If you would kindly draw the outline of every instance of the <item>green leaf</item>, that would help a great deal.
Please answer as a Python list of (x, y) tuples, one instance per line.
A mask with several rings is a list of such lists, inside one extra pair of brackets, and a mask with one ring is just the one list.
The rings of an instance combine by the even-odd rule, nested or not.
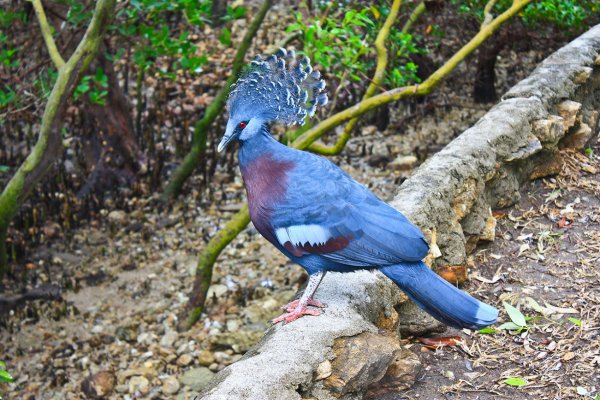
[(582, 321), (578, 319), (571, 317), (569, 317), (568, 320), (575, 325), (579, 327), (582, 325)]
[(527, 326), (526, 325), (526, 320), (524, 315), (517, 309), (511, 305), (505, 302), (503, 302), (504, 307), (508, 315), (512, 321), (513, 322), (517, 325), (521, 327)]
[[(0, 173), (4, 173), (9, 171), (10, 169), (10, 167), (5, 165), (0, 165)], [(0, 368), (4, 368), (4, 363), (0, 361)]]
[(1, 370), (0, 371), (0, 381), (3, 381), (9, 383), (14, 381), (14, 379), (7, 371)]
[(6, 368), (6, 363), (4, 361), (0, 361), (0, 369), (1, 369), (5, 370)]
[(223, 28), (223, 30), (220, 36), (219, 37), (219, 41), (223, 44), (227, 46), (231, 46), (232, 43), (231, 38), (231, 32), (229, 29), (225, 28)]
[(512, 322), (506, 322), (499, 326), (498, 329), (503, 330), (517, 330), (523, 328), (523, 327), (516, 324)]
[(515, 387), (520, 387), (528, 384), (528, 383), (525, 379), (518, 377), (512, 377), (507, 379), (503, 382), (506, 384)]
[(479, 330), (479, 333), (484, 334), (493, 334), (498, 332), (494, 329), (489, 327), (486, 327)]

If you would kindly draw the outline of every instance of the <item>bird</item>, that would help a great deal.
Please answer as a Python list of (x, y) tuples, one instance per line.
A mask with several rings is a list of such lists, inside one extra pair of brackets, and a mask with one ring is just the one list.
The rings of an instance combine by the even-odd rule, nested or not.
[(277, 141), (270, 133), (270, 124), (279, 122), (289, 125), (302, 124), (316, 113), (316, 108), (327, 104), (326, 85), (319, 72), (312, 68), (309, 57), (296, 55), (293, 50), (280, 49), (270, 56), (257, 55), (231, 87), (227, 103), (229, 117), (224, 135), (217, 148), (220, 153), (232, 142), (239, 142), (238, 159), (247, 194), (250, 217), (257, 231), (287, 257), (305, 269), (309, 276), (307, 285), (301, 297), (284, 307), (285, 313), (274, 319), (273, 323), (289, 323), (305, 315), (318, 316), (326, 305), (313, 297), (326, 272), (348, 273), (359, 270), (379, 270), (405, 292), (412, 301), (442, 323), (457, 328), (480, 329), (495, 322), (498, 315), (497, 309), (476, 299), (440, 277), (422, 261), (430, 249), (422, 232), (401, 213), (383, 201), (328, 159), (312, 153), (291, 148)]

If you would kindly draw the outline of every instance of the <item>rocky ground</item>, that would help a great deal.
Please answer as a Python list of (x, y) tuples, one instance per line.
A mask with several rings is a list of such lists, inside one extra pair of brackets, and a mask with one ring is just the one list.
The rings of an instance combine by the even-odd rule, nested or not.
[[(214, 203), (193, 190), (169, 211), (157, 211), (156, 198), (132, 199), (125, 210), (105, 210), (102, 218), (74, 231), (51, 223), (44, 229), (49, 242), (34, 250), (20, 267), (22, 279), (31, 291), (27, 296), (55, 294), (59, 301), (27, 301), (21, 293), (3, 297), (2, 309), (17, 305), (9, 314), (1, 315), (0, 354), (16, 382), (0, 387), (0, 393), (11, 399), (84, 399), (104, 396), (110, 399), (193, 399), (216, 372), (240, 358), (262, 335), (272, 319), (305, 281), (303, 270), (291, 264), (249, 226), (225, 251), (216, 265), (205, 316), (190, 332), (176, 332), (177, 314), (186, 303), (199, 251), (232, 214), (241, 207), (244, 197), (240, 177), (221, 169), (214, 175)], [(472, 277), (467, 289), (501, 307), (503, 301), (516, 305), (530, 318), (520, 331), (499, 331), (489, 334), (457, 332), (466, 340), (460, 346), (431, 350), (410, 339), (403, 345), (419, 357), (423, 366), (412, 388), (402, 393), (389, 393), (390, 398), (493, 398), (517, 395), (524, 398), (567, 398), (585, 392), (591, 395), (600, 385), (597, 381), (599, 298), (592, 288), (598, 285), (598, 241), (600, 178), (594, 169), (599, 157), (573, 153), (558, 179), (533, 183), (517, 208), (501, 212), (496, 242), (474, 254)], [(391, 124), (384, 133), (371, 126), (364, 127), (335, 161), (384, 199), (391, 200), (398, 186), (428, 151), (438, 149), (484, 114), (487, 108), (469, 102), (470, 87), (462, 83), (440, 91), (429, 99), (430, 113), (419, 114), (414, 105), (398, 104), (393, 107)], [(506, 66), (513, 63), (512, 55), (500, 62), (500, 92), (528, 73), (542, 56), (532, 52), (523, 69), (506, 74)], [(517, 389), (503, 382), (510, 377), (523, 379), (528, 383)], [(459, 74), (468, 76), (473, 64), (463, 67)]]
[[(501, 319), (491, 333), (458, 333), (464, 340), (459, 346), (441, 348), (436, 351), (418, 344), (406, 345), (420, 356), (423, 368), (412, 388), (389, 398), (400, 399), (487, 399), (510, 398), (545, 399), (600, 399), (600, 231), (600, 174), (597, 145), (586, 154), (567, 152), (563, 169), (558, 177), (534, 182), (522, 190), (520, 203), (513, 208), (497, 211), (496, 241), (477, 250), (472, 258), (473, 269), (466, 289), (501, 309)], [(500, 329), (501, 323), (510, 321), (504, 302), (517, 307), (526, 319), (526, 326)]]
[[(290, 264), (249, 227), (225, 252), (217, 266), (206, 317), (192, 330), (179, 334), (175, 329), (177, 312), (185, 303), (191, 283), (197, 249), (204, 243), (195, 226), (215, 226), (235, 204), (206, 211), (184, 207), (168, 216), (152, 215), (140, 202), (137, 213), (111, 212), (106, 215), (106, 223), (77, 232), (69, 241), (69, 246), (55, 241), (35, 256), (45, 260), (44, 251), (52, 254), (51, 265), (38, 265), (40, 283), (48, 279), (44, 274), (62, 274), (63, 300), (52, 304), (28, 304), (6, 319), (7, 327), (2, 333), (2, 354), (17, 382), (4, 388), (7, 398), (38, 399), (90, 399), (93, 393), (110, 392), (109, 398), (193, 398), (215, 372), (237, 360), (262, 334), (272, 318), (305, 280), (301, 269)], [(492, 399), (513, 396), (540, 399), (592, 398), (600, 384), (598, 380), (600, 317), (599, 281), (600, 181), (597, 146), (595, 156), (569, 152), (563, 172), (556, 178), (535, 182), (523, 190), (521, 202), (516, 208), (498, 211), (497, 240), (473, 254), (471, 279), (465, 288), (504, 310), (503, 301), (518, 307), (527, 318), (526, 327), (501, 331), (496, 324), (494, 333), (454, 332), (465, 339), (459, 346), (433, 349), (411, 339), (403, 345), (418, 356), (422, 365), (414, 386), (405, 392), (388, 394), (393, 399)], [(506, 383), (507, 378), (521, 378), (525, 384), (517, 388)], [(394, 186), (373, 178), (381, 192)], [(359, 169), (346, 165), (359, 178), (363, 177)], [(503, 321), (511, 320), (503, 310)], [(66, 247), (81, 251), (66, 252)]]

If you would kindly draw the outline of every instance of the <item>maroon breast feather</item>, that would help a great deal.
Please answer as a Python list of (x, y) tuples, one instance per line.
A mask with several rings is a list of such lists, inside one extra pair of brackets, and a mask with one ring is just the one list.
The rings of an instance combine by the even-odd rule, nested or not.
[(289, 240), (282, 246), (295, 256), (299, 257), (307, 254), (317, 254), (332, 253), (343, 249), (348, 246), (349, 243), (353, 238), (352, 234), (348, 236), (342, 236), (331, 238), (325, 243), (312, 245), (308, 242), (298, 246), (293, 245)]
[(287, 172), (294, 168), (294, 162), (290, 161), (277, 160), (270, 154), (264, 154), (241, 168), (242, 175), (244, 180), (248, 198), (249, 210), (252, 221), (259, 232), (266, 238), (271, 241), (275, 240), (271, 232), (270, 225), (271, 210), (276, 203), (282, 200), (287, 192), (288, 184), (288, 179)]

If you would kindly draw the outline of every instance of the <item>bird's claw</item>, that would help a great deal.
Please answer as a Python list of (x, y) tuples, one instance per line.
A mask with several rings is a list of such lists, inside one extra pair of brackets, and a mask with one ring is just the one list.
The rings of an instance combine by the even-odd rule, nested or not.
[[(297, 299), (280, 308), (282, 309), (291, 312), (297, 308), (301, 300)], [(307, 306), (311, 306), (319, 308), (326, 308), (327, 306), (326, 304), (314, 299), (309, 299), (307, 303)]]
[(290, 312), (284, 314), (272, 320), (272, 323), (275, 324), (282, 322), (285, 324), (289, 323), (305, 315), (318, 316), (322, 313), (316, 310), (310, 309), (305, 306), (301, 308), (297, 308)]

